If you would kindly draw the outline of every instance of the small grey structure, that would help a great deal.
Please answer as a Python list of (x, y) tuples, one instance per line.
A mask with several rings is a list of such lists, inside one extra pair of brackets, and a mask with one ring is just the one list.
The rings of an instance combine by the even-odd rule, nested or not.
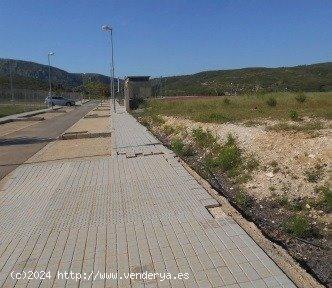
[(125, 78), (124, 90), (125, 102), (125, 107), (128, 112), (131, 109), (135, 106), (135, 103), (139, 103), (142, 99), (150, 98), (152, 94), (152, 89), (149, 80), (150, 76), (129, 76)]

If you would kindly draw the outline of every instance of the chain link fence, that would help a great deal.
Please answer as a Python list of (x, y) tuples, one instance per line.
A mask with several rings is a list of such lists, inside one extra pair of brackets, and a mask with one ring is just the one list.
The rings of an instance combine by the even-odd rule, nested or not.
[[(48, 91), (29, 90), (23, 89), (0, 89), (0, 106), (19, 106), (23, 109), (28, 111), (29, 110), (40, 108), (40, 109), (48, 107), (46, 103), (45, 104), (45, 99), (48, 95)], [(74, 100), (77, 104), (81, 104), (83, 99), (83, 94), (75, 92), (56, 92), (51, 94), (54, 96), (61, 96), (65, 98)]]

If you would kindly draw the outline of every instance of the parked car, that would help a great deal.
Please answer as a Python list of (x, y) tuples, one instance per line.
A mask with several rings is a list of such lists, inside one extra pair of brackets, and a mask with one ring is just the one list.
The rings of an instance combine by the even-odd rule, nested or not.
[(56, 105), (61, 106), (75, 106), (75, 101), (71, 99), (65, 98), (61, 96), (51, 96), (53, 97), (48, 96), (45, 100), (45, 102), (48, 106), (52, 106)]

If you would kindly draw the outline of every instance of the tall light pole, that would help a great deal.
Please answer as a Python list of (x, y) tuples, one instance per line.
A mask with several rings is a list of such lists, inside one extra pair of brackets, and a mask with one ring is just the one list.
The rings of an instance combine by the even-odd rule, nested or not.
[(9, 62), (9, 66), (10, 78), (10, 85), (11, 97), (11, 101), (13, 105), (14, 103), (14, 99), (13, 88), (13, 84), (12, 69), (12, 61), (10, 58)]
[(53, 110), (52, 94), (51, 76), (51, 69), (50, 56), (53, 56), (54, 54), (54, 52), (49, 52), (48, 55), (48, 72), (49, 76), (48, 74), (49, 78), (48, 76), (49, 80), (49, 95), (52, 108)]
[(114, 84), (114, 71), (115, 73), (114, 64), (114, 53), (113, 36), (113, 29), (111, 26), (107, 25), (103, 25), (102, 28), (103, 31), (108, 32), (110, 36), (111, 52), (111, 97), (113, 100), (113, 108), (115, 112), (115, 101)]

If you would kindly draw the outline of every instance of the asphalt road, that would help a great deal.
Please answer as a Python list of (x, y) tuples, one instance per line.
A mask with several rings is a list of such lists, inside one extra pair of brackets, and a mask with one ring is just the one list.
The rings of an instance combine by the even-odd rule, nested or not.
[(8, 134), (3, 137), (0, 137), (0, 180), (4, 177), (18, 166), (24, 162), (30, 157), (44, 147), (48, 143), (54, 140), (86, 114), (98, 105), (98, 102), (89, 102), (82, 106), (80, 106), (67, 113), (48, 119), (18, 131)]

